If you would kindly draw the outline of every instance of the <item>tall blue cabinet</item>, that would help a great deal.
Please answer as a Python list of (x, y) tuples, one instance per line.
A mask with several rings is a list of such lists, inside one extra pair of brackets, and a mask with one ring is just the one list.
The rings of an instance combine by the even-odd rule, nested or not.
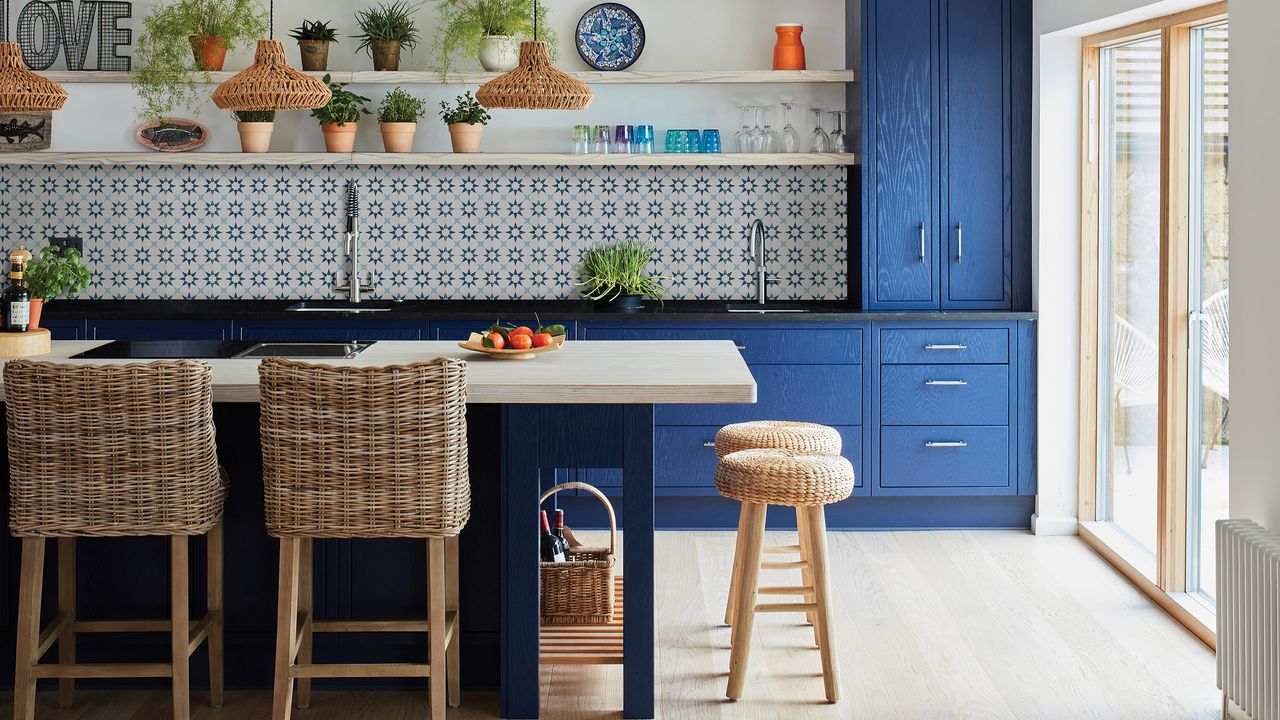
[(862, 194), (863, 268), (862, 306), (869, 310), (1025, 310), (1030, 308), (1030, 122), (1031, 32), (1029, 0), (863, 0)]

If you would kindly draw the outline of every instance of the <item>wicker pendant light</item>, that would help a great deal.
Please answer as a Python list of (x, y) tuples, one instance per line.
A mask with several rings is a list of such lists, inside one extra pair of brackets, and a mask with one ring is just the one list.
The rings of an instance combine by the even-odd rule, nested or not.
[(272, 39), (258, 41), (253, 64), (219, 85), (211, 97), (219, 109), (235, 111), (316, 109), (325, 105), (332, 99), (332, 92), (326, 84), (291, 67), (288, 62), (283, 43), (274, 39), (274, 0), (270, 5), (269, 25)]
[(588, 108), (594, 97), (590, 88), (584, 83), (555, 67), (552, 62), (547, 44), (538, 40), (538, 2), (534, 0), (535, 40), (521, 43), (519, 65), (514, 69), (484, 84), (476, 94), (476, 99), (487, 108), (516, 109), (581, 110)]
[(28, 69), (23, 62), (19, 44), (15, 42), (0, 42), (0, 111), (9, 112), (39, 112), (60, 110), (68, 99), (68, 93), (62, 86)]

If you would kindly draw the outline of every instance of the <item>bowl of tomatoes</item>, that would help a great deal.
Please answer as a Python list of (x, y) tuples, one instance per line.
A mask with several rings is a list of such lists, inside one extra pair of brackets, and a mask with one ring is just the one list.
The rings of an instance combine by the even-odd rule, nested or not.
[(539, 354), (559, 350), (564, 344), (566, 337), (566, 329), (564, 325), (554, 325), (544, 326), (538, 323), (536, 329), (528, 326), (505, 326), (500, 323), (495, 323), (482, 332), (473, 332), (467, 341), (459, 344), (460, 348), (502, 359), (530, 359)]

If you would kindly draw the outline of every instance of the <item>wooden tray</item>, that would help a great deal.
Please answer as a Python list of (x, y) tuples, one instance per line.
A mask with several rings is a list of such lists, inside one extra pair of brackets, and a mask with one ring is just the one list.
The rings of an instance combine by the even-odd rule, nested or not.
[(498, 359), (519, 360), (531, 359), (540, 353), (551, 352), (561, 349), (565, 341), (565, 336), (555, 336), (553, 344), (537, 348), (533, 348), (526, 350), (502, 349), (487, 348), (470, 344), (466, 342), (459, 343), (459, 347), (469, 351), (482, 353)]
[(46, 354), (51, 351), (51, 335), (48, 329), (41, 328), (20, 333), (0, 332), (0, 358), (11, 359)]

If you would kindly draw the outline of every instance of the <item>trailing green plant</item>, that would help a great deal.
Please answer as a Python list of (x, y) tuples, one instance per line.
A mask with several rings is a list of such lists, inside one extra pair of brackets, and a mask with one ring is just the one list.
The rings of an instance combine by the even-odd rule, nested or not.
[(578, 270), (580, 281), (574, 284), (582, 289), (581, 293), (586, 299), (610, 301), (624, 295), (641, 295), (662, 301), (664, 290), (659, 281), (667, 279), (661, 276), (651, 276), (646, 273), (646, 268), (653, 258), (656, 249), (651, 243), (637, 240), (628, 240), (611, 243), (601, 243), (584, 251)]
[(194, 35), (208, 35), (222, 38), (228, 49), (234, 49), (243, 42), (251, 42), (267, 32), (267, 14), (260, 0), (172, 0), (154, 6), (142, 22), (142, 30), (134, 50), (134, 88), (141, 102), (137, 110), (139, 117), (146, 121), (165, 119), (180, 107), (195, 111), (206, 99), (198, 90), (195, 80), (198, 71), (205, 83), (211, 81), (208, 72), (197, 70), (189, 38)]
[(81, 254), (77, 249), (69, 247), (48, 246), (40, 251), (37, 257), (28, 262), (25, 272), (26, 285), (32, 297), (43, 299), (46, 303), (62, 295), (71, 296), (84, 290), (88, 285), (93, 275), (90, 269), (80, 264)]
[(276, 110), (243, 110), (239, 111), (233, 111), (233, 117), (237, 122), (256, 123), (274, 122), (276, 114)]
[(440, 6), (440, 15), (432, 49), (433, 69), (445, 76), (451, 71), (454, 60), (460, 57), (476, 58), (485, 36), (514, 36), (520, 39), (538, 39), (546, 42), (555, 58), (558, 45), (557, 35), (547, 21), (547, 9), (545, 4), (538, 4), (536, 8), (533, 0), (436, 0)]
[(426, 114), (426, 102), (420, 98), (411, 95), (398, 86), (384, 97), (378, 113), (379, 122), (388, 123), (415, 123)]
[(332, 90), (332, 98), (329, 103), (324, 106), (311, 110), (311, 116), (318, 119), (322, 123), (329, 123), (344, 127), (347, 122), (357, 122), (361, 114), (370, 115), (364, 104), (369, 102), (370, 98), (358, 95), (346, 89), (347, 84), (335, 83), (331, 81), (331, 74), (326, 74), (323, 78), (323, 82)]
[(303, 20), (301, 25), (297, 28), (293, 29), (289, 34), (296, 40), (318, 40), (337, 43), (337, 29), (328, 27), (328, 21), (313, 21)]
[(411, 5), (400, 0), (394, 2), (382, 3), (368, 9), (357, 11), (356, 19), (360, 34), (354, 37), (360, 41), (359, 50), (364, 50), (372, 56), (372, 42), (377, 41), (399, 41), (402, 47), (411, 51), (415, 49), (420, 41), (420, 35), (413, 18), (414, 13), (421, 3)]
[(440, 114), (446, 126), (458, 123), (487, 125), (491, 117), (486, 108), (473, 98), (469, 90), (464, 96), (458, 96), (453, 107), (443, 100), (440, 104), (441, 108)]

